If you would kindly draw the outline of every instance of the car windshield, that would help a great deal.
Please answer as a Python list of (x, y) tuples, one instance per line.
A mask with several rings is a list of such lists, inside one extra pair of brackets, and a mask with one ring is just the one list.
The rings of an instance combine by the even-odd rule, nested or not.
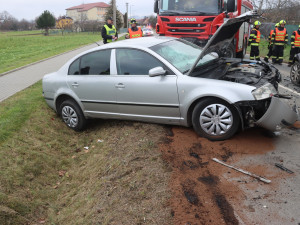
[(219, 0), (161, 0), (160, 11), (161, 12), (178, 12), (176, 13), (185, 12), (192, 12), (213, 13), (215, 14), (219, 12)]
[(143, 31), (151, 31), (151, 29), (147, 28), (143, 28)]
[[(198, 46), (187, 41), (186, 41), (179, 39), (178, 40), (174, 40), (153, 46), (151, 49), (158, 54), (164, 58), (179, 70), (183, 74), (188, 72), (194, 64), (197, 59), (203, 50)], [(197, 63), (197, 67), (201, 66), (209, 62), (218, 58), (218, 57), (215, 56), (211, 54), (207, 54)]]

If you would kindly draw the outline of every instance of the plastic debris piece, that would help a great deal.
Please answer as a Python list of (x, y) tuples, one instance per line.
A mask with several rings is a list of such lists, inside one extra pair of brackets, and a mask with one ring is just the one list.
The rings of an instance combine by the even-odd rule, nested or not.
[(275, 166), (281, 169), (282, 170), (283, 170), (291, 174), (294, 173), (294, 172), (288, 169), (282, 165), (277, 163), (275, 163)]

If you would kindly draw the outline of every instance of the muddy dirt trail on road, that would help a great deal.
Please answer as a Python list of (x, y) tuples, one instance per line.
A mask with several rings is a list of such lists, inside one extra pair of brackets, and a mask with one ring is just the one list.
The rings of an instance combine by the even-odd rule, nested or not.
[[(224, 173), (232, 178), (237, 176), (237, 178), (247, 176), (223, 166), (213, 161), (212, 158), (217, 158), (226, 162), (237, 161), (239, 157), (251, 154), (264, 154), (274, 149), (272, 138), (265, 134), (263, 129), (251, 129), (235, 136), (230, 140), (218, 142), (212, 142), (197, 136), (195, 132), (190, 128), (174, 127), (168, 130), (168, 139), (160, 147), (164, 160), (172, 167), (173, 171), (169, 186), (172, 193), (172, 197), (169, 202), (174, 220), (174, 224), (178, 225), (211, 224), (240, 224), (240, 220), (246, 222), (232, 207), (240, 204), (240, 201), (246, 197), (238, 186), (239, 182), (245, 182), (238, 179), (234, 182), (230, 181), (224, 177)], [(245, 169), (260, 176), (271, 175), (264, 173), (268, 171), (263, 165), (254, 165)], [(251, 181), (258, 183), (254, 178), (251, 178)]]

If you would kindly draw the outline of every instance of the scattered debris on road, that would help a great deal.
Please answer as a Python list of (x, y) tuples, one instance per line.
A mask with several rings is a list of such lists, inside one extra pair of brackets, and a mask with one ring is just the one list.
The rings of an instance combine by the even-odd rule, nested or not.
[(249, 172), (233, 166), (227, 164), (220, 160), (216, 158), (213, 158), (212, 160), (223, 165), (235, 170), (243, 173), (253, 177), (257, 179), (266, 183), (271, 183), (271, 180), (269, 180), (265, 178)]
[(282, 165), (277, 163), (275, 163), (275, 166), (281, 169), (282, 170), (283, 170), (291, 174), (295, 173), (294, 172), (288, 169)]

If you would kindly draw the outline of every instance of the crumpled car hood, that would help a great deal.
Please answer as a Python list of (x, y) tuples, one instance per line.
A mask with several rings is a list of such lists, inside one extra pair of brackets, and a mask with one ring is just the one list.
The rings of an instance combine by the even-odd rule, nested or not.
[(244, 22), (249, 22), (251, 18), (259, 16), (256, 14), (252, 12), (254, 11), (250, 11), (248, 12), (243, 14), (235, 18), (230, 19), (225, 22), (220, 27), (208, 42), (203, 49), (203, 50), (194, 64), (190, 70), (188, 74), (189, 75), (191, 74), (198, 63), (205, 55), (212, 52), (216, 52), (219, 54), (225, 53), (228, 47), (231, 43), (235, 35), (241, 26)]

